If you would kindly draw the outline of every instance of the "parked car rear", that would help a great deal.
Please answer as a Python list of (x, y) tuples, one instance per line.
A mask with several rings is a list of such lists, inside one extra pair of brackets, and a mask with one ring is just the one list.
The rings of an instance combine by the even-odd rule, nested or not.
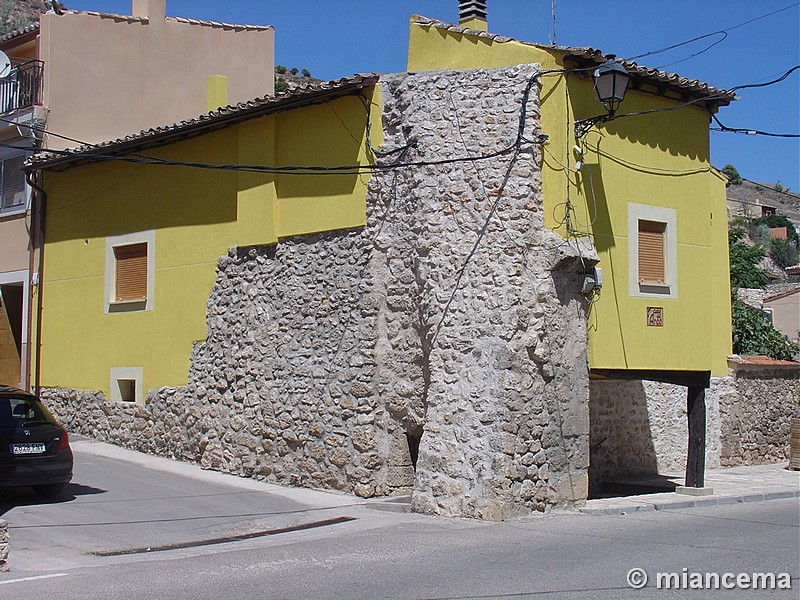
[(11, 387), (0, 386), (0, 486), (31, 486), (38, 496), (50, 498), (57, 496), (72, 478), (73, 460), (68, 434), (36, 396), (26, 391)]

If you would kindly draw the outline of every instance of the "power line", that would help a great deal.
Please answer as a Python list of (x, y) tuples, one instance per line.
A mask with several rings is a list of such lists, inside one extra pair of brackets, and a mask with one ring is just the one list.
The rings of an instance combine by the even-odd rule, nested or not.
[[(541, 133), (534, 139), (526, 138), (524, 134), (527, 121), (527, 105), (531, 90), (543, 75), (562, 74), (586, 69), (565, 70), (561, 68), (538, 72), (532, 76), (523, 90), (518, 127), (514, 141), (499, 150), (486, 154), (471, 156), (462, 156), (437, 160), (401, 161), (406, 151), (416, 145), (416, 140), (409, 140), (408, 145), (386, 152), (378, 151), (368, 144), (368, 148), (374, 155), (383, 156), (399, 153), (400, 157), (397, 161), (371, 164), (327, 166), (323, 165), (290, 165), (282, 166), (227, 164), (217, 164), (171, 160), (134, 153), (123, 155), (111, 155), (90, 151), (77, 152), (71, 151), (48, 150), (48, 152), (58, 154), (77, 160), (84, 159), (102, 161), (114, 161), (145, 165), (168, 166), (178, 166), (203, 169), (270, 174), (297, 175), (354, 175), (403, 168), (431, 166), (438, 166), (463, 162), (488, 160), (518, 152), (523, 143), (534, 144), (544, 144), (549, 137)], [(370, 125), (370, 106), (368, 102), (364, 102), (367, 118), (367, 131)], [(102, 147), (87, 143), (95, 150), (102, 151)]]
[(800, 69), (800, 65), (796, 65), (787, 71), (782, 75), (780, 77), (770, 81), (762, 83), (748, 84), (736, 86), (730, 89), (730, 91), (738, 90), (748, 88), (756, 88), (769, 86), (780, 82), (786, 79), (790, 74), (799, 69)]
[(765, 18), (785, 11), (800, 5), (800, 2), (796, 2), (788, 6), (748, 20), (733, 26), (709, 33), (704, 34), (688, 40), (671, 45), (661, 49), (648, 52), (638, 55), (630, 57), (630, 61), (645, 57), (665, 52), (712, 36), (723, 34), (723, 38), (712, 44), (702, 51), (692, 55), (690, 58), (708, 50), (724, 40), (728, 32)]
[(767, 132), (759, 130), (746, 128), (733, 128), (725, 126), (717, 117), (716, 115), (712, 114), (712, 118), (720, 127), (711, 127), (710, 130), (715, 131), (735, 133), (750, 135), (757, 135), (782, 138), (800, 138), (800, 134), (786, 133), (779, 133)]

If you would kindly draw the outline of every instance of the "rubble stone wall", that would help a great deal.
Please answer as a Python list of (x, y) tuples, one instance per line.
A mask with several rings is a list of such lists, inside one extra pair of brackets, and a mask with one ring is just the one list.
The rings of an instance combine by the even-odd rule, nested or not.
[(736, 394), (724, 397), (720, 403), (721, 423), (721, 465), (726, 466), (749, 465), (775, 463), (788, 459), (791, 422), (792, 417), (798, 416), (798, 402), (800, 391), (800, 365), (784, 364), (780, 366), (753, 366), (732, 361), (729, 364), (735, 383)]
[(4, 520), (0, 520), (0, 572), (8, 571), (9, 542), (8, 523)]
[(233, 249), (219, 262), (216, 282), (207, 306), (208, 338), (194, 348), (188, 386), (150, 390), (145, 406), (110, 403), (98, 393), (47, 389), (46, 399), (70, 430), (138, 450), (198, 463), (204, 467), (281, 483), (342, 490), (366, 497), (411, 493), (414, 510), (445, 515), (498, 519), (552, 506), (582, 503), (588, 492), (588, 378), (586, 362), (585, 299), (578, 293), (584, 268), (597, 262), (592, 246), (582, 241), (565, 241), (543, 226), (539, 147), (533, 143), (538, 125), (536, 66), (524, 65), (505, 69), (382, 76), (384, 151), (400, 150), (379, 160), (414, 162), (416, 166), (376, 172), (369, 183), (366, 228), (281, 240), (277, 246)]
[[(547, 506), (584, 501), (587, 493), (588, 433), (585, 304), (579, 293), (582, 253), (590, 265), (597, 259), (591, 247), (563, 240), (545, 228), (542, 208), (539, 146), (526, 144), (494, 159), (424, 166), (375, 178), (373, 187), (386, 210), (376, 239), (375, 278), (391, 281), (380, 301), (380, 392), (399, 427), (389, 437), (399, 441), (405, 433), (421, 436), (412, 501), (414, 510), (447, 515), (498, 519)], [(408, 155), (410, 160), (427, 161), (443, 156), (479, 156), (513, 147), (520, 125), (520, 108), (525, 107), (528, 121), (524, 136), (533, 139), (538, 115), (535, 85), (526, 103), (523, 91), (535, 71), (531, 66), (462, 74), (436, 73), (385, 78), (384, 128), (387, 148), (399, 148), (413, 138), (416, 146)], [(503, 107), (485, 118), (486, 106), (499, 102)]]
[[(593, 380), (590, 382), (591, 462), (590, 473), (592, 493), (598, 492), (603, 481), (640, 475), (681, 472), (685, 470), (688, 440), (687, 403), (687, 387), (649, 381)], [(706, 468), (720, 467), (719, 403), (721, 395), (729, 392), (732, 380), (726, 377), (713, 378), (705, 396), (706, 410)]]
[[(688, 436), (685, 387), (646, 381), (591, 380), (590, 385), (590, 485), (592, 494), (599, 492), (603, 481), (642, 475), (681, 473), (685, 470)], [(706, 392), (706, 468), (776, 463), (788, 459), (791, 418), (798, 415), (798, 401), (800, 390), (800, 364), (784, 363), (770, 365), (776, 361), (760, 360), (754, 365), (745, 361), (729, 360), (729, 376), (712, 378), (710, 388)]]

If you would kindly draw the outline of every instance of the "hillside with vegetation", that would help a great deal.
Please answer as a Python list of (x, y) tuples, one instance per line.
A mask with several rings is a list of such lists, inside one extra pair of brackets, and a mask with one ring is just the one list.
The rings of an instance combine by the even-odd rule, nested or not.
[(0, 35), (4, 35), (16, 30), (21, 29), (33, 23), (38, 23), (40, 14), (49, 10), (51, 6), (51, 2), (43, 0), (0, 0)]
[(275, 65), (275, 92), (279, 93), (287, 91), (291, 91), (299, 87), (307, 86), (308, 84), (322, 81), (313, 77), (310, 72), (306, 69), (288, 68), (282, 65)]

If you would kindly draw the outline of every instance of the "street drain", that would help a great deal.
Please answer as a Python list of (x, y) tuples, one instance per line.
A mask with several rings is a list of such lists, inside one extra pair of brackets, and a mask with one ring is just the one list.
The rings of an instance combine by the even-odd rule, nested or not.
[(221, 544), (305, 530), (317, 528), (344, 523), (357, 520), (351, 517), (337, 517), (329, 519), (311, 522), (292, 526), (218, 538), (156, 546), (110, 551), (99, 551), (86, 553), (91, 556), (105, 557), (141, 554)]

